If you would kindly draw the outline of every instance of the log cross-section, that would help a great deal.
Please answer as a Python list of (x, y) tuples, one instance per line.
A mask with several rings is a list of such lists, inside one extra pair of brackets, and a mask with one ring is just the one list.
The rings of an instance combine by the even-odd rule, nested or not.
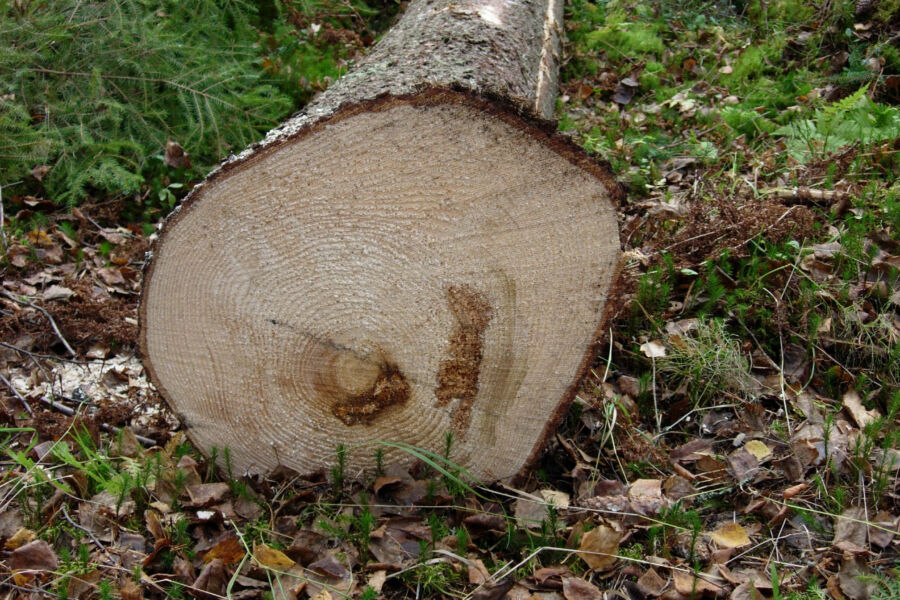
[[(282, 464), (304, 473), (334, 465), (338, 443), (350, 448), (349, 467), (355, 471), (372, 466), (378, 442), (401, 442), (441, 453), (451, 432), (450, 458), (483, 479), (513, 479), (535, 458), (572, 399), (593, 355), (619, 260), (619, 238), (613, 203), (616, 187), (606, 169), (556, 133), (548, 122), (556, 97), (561, 3), (556, 0), (414, 0), (396, 26), (348, 73), (299, 114), (214, 171), (167, 220), (148, 263), (142, 295), (140, 345), (151, 380), (182, 419), (190, 438), (204, 451), (228, 448), (235, 470), (261, 473)], [(396, 444), (383, 446), (386, 461), (412, 461)]]

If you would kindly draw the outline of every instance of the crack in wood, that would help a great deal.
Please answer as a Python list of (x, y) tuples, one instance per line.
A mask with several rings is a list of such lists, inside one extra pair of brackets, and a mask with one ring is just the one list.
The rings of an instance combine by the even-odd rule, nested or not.
[(448, 304), (458, 324), (449, 340), (449, 357), (440, 363), (437, 376), (438, 386), (435, 392), (438, 407), (445, 406), (455, 399), (459, 402), (452, 414), (452, 425), (454, 433), (462, 440), (470, 427), (471, 413), (478, 391), (480, 370), (483, 356), (483, 336), (492, 317), (492, 308), (483, 294), (466, 285), (452, 285), (447, 288), (446, 295)]

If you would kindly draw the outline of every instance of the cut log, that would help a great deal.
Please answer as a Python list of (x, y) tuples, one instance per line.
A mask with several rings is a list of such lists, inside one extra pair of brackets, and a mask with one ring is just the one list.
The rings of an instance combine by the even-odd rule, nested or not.
[[(561, 0), (492, 0), (458, 3), (445, 0), (414, 0), (400, 21), (353, 70), (326, 91), (303, 112), (212, 173), (166, 222), (148, 263), (140, 307), (141, 349), (151, 380), (181, 418), (190, 438), (202, 451), (229, 448), (234, 470), (259, 474), (282, 464), (304, 473), (335, 464), (338, 443), (347, 446), (350, 475), (373, 465), (378, 442), (401, 442), (442, 454), (451, 432), (450, 459), (484, 480), (512, 479), (536, 457), (573, 398), (582, 375), (591, 363), (619, 260), (619, 236), (612, 200), (618, 189), (606, 169), (556, 133), (548, 122), (555, 99)], [(384, 444), (385, 461), (412, 462), (411, 454)]]

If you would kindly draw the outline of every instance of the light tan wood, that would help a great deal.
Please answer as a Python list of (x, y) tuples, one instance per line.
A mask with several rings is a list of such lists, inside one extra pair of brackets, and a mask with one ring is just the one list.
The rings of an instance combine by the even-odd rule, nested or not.
[[(483, 479), (510, 479), (535, 455), (570, 399), (592, 353), (618, 263), (619, 238), (610, 195), (611, 183), (599, 168), (569, 146), (518, 117), (464, 94), (444, 92), (429, 96), (376, 103), (342, 112), (277, 144), (207, 182), (167, 226), (151, 262), (141, 306), (142, 346), (153, 380), (182, 417), (192, 439), (204, 450), (228, 446), (237, 472), (264, 472), (282, 463), (304, 473), (335, 464), (338, 443), (349, 446), (350, 475), (373, 465), (377, 441), (400, 441), (442, 453), (447, 432), (453, 432), (452, 459)], [(385, 447), (387, 461), (410, 461), (402, 452)]]
[[(539, 120), (552, 117), (557, 85), (562, 0), (412, 0), (403, 16), (364, 59), (301, 112), (214, 171), (167, 221), (148, 264), (141, 301), (141, 350), (153, 382), (184, 421), (189, 436), (204, 452), (228, 447), (238, 471), (263, 472), (282, 464), (304, 473), (335, 464), (337, 444), (349, 445), (350, 475), (373, 465), (377, 442), (404, 442), (442, 454), (448, 432), (454, 435), (451, 458), (483, 479), (508, 479), (523, 472), (551, 436), (591, 360), (619, 260), (618, 232), (611, 198), (618, 190), (607, 171)], [(387, 461), (410, 461), (409, 455), (385, 447)]]

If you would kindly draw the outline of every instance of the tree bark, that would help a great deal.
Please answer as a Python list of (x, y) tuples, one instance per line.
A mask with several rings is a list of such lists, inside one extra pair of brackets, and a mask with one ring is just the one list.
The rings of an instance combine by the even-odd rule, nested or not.
[[(203, 450), (228, 447), (236, 470), (261, 473), (282, 464), (304, 473), (335, 464), (338, 443), (348, 446), (351, 472), (372, 466), (378, 444), (400, 442), (443, 454), (450, 434), (449, 458), (482, 479), (512, 479), (533, 461), (570, 403), (593, 356), (619, 260), (618, 231), (612, 201), (618, 190), (607, 170), (557, 134), (549, 122), (556, 96), (561, 0), (483, 0), (458, 4), (442, 0), (414, 0), (398, 23), (358, 65), (300, 113), (212, 173), (167, 220), (148, 264), (142, 295), (140, 345), (151, 380), (182, 419), (190, 438)], [(388, 461), (412, 462), (412, 455), (393, 444), (381, 446)]]

